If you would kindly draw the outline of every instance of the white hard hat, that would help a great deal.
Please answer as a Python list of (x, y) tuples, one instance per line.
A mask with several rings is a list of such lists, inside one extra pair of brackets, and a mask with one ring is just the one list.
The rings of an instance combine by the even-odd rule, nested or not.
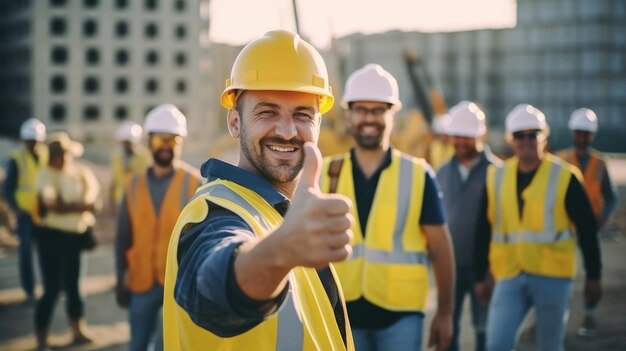
[(164, 104), (156, 107), (147, 114), (144, 125), (144, 130), (148, 133), (168, 133), (178, 135), (184, 137), (187, 135), (186, 119), (182, 112), (173, 105), (171, 104)]
[(378, 64), (367, 64), (367, 65), (351, 74), (348, 78), (346, 82), (344, 94), (342, 100), (342, 106), (347, 109), (350, 102), (361, 101), (372, 101), (389, 103), (395, 106), (399, 110), (402, 105), (399, 96), (399, 89), (398, 84), (395, 78)]
[(141, 141), (142, 133), (142, 127), (138, 124), (132, 121), (124, 121), (116, 131), (116, 139), (119, 141), (129, 141), (133, 143), (138, 143)]
[(519, 104), (507, 115), (505, 124), (506, 124), (506, 133), (513, 133), (524, 130), (542, 130), (546, 132), (549, 132), (549, 127), (546, 121), (545, 116), (542, 111), (529, 104)]
[(432, 130), (435, 134), (448, 135), (448, 128), (450, 124), (450, 116), (451, 115), (447, 114), (436, 115), (432, 122)]
[(448, 112), (451, 117), (446, 129), (446, 134), (453, 136), (457, 136), (474, 138), (483, 136), (486, 132), (485, 114), (478, 106), (478, 105), (470, 101), (462, 101), (451, 108)]
[(40, 120), (36, 118), (30, 118), (22, 123), (20, 130), (20, 138), (23, 140), (35, 140), (39, 142), (45, 141), (46, 137), (46, 128), (44, 124)]
[(574, 111), (571, 116), (568, 125), (570, 130), (576, 130), (587, 131), (592, 133), (596, 133), (598, 129), (598, 121), (595, 112), (590, 109), (586, 108), (581, 108)]

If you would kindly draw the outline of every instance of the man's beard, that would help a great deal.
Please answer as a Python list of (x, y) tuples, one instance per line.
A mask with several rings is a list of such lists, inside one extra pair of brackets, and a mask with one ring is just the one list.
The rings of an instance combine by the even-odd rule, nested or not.
[[(252, 143), (248, 138), (245, 128), (241, 128), (240, 145), (243, 155), (257, 171), (263, 177), (274, 183), (287, 183), (293, 181), (299, 174), (303, 166), (304, 160), (304, 155), (302, 150), (303, 142), (296, 140), (286, 140), (274, 137), (264, 138), (260, 140), (258, 146), (260, 150), (257, 155)], [(289, 161), (285, 160), (280, 161), (279, 165), (272, 165), (266, 157), (265, 152), (266, 150), (264, 146), (267, 142), (272, 142), (283, 145), (293, 145), (299, 149), (299, 157), (295, 165), (291, 165)]]
[(153, 152), (153, 159), (156, 164), (162, 167), (168, 167), (172, 165), (174, 154), (173, 150), (168, 150), (167, 155), (168, 156), (162, 156), (164, 150), (157, 150)]
[[(352, 134), (357, 144), (360, 148), (369, 150), (373, 150), (377, 149), (381, 147), (383, 143), (384, 131), (385, 127), (380, 124), (376, 123), (363, 123), (354, 127)], [(379, 133), (376, 135), (371, 135), (365, 136), (360, 133), (360, 128), (366, 126), (371, 126), (376, 127)]]

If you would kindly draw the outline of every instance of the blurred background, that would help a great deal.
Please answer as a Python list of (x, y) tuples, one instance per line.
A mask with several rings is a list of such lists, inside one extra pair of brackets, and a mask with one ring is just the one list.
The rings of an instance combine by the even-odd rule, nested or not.
[[(319, 49), (326, 61), (336, 99), (340, 99), (344, 81), (350, 73), (370, 62), (380, 64), (397, 77), (404, 109), (399, 113), (393, 141), (399, 149), (424, 157), (431, 136), (430, 125), (432, 118), (462, 100), (473, 100), (484, 108), (490, 128), (488, 142), (497, 154), (509, 153), (503, 137), (505, 115), (518, 103), (530, 103), (544, 111), (551, 128), (550, 149), (558, 149), (571, 145), (567, 121), (572, 111), (580, 107), (592, 108), (598, 115), (599, 129), (594, 146), (611, 154), (610, 171), (624, 199), (626, 163), (626, 0), (441, 0), (436, 2), (425, 0), (263, 0), (0, 0), (0, 162), (17, 143), (21, 123), (29, 117), (40, 118), (51, 131), (65, 130), (85, 145), (85, 161), (93, 167), (105, 188), (110, 181), (109, 152), (116, 143), (114, 133), (123, 121), (131, 120), (142, 124), (146, 113), (160, 103), (174, 103), (187, 117), (190, 134), (185, 140), (183, 158), (197, 167), (210, 156), (236, 161), (236, 143), (227, 133), (225, 112), (218, 99), (236, 55), (245, 43), (275, 28), (295, 30)], [(124, 349), (128, 334), (125, 311), (116, 308), (110, 289), (114, 280), (111, 241), (115, 219), (105, 212), (97, 227), (101, 248), (90, 254), (86, 294), (91, 294), (87, 315), (102, 343), (94, 349)], [(21, 305), (10, 232), (12, 227), (10, 216), (0, 209), (2, 246), (0, 265), (0, 350), (32, 348), (32, 307)], [(325, 117), (319, 146), (325, 155), (348, 150), (350, 143), (338, 103)], [(610, 251), (626, 247), (621, 241), (625, 218), (623, 203), (605, 235), (621, 243)], [(609, 325), (623, 332), (614, 334), (626, 349), (626, 318)], [(65, 330), (62, 313), (57, 312), (57, 331)], [(622, 303), (620, 315), (626, 315), (624, 293), (616, 300)], [(622, 255), (616, 254), (615, 267), (625, 267)], [(623, 276), (625, 269), (616, 268), (615, 276)]]

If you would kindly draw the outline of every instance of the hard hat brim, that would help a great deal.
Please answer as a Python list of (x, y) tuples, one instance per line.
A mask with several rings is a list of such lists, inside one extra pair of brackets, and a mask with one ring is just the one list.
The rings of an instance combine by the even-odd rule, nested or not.
[(262, 82), (252, 83), (248, 82), (248, 83), (237, 85), (232, 85), (222, 93), (220, 100), (223, 107), (227, 109), (233, 109), (236, 104), (236, 93), (240, 90), (267, 91), (284, 91), (306, 93), (319, 96), (319, 105), (320, 113), (323, 114), (331, 110), (334, 104), (334, 99), (333, 95), (330, 95), (326, 89), (315, 86), (309, 85), (294, 86), (294, 83), (271, 83), (271, 87), (267, 82)]

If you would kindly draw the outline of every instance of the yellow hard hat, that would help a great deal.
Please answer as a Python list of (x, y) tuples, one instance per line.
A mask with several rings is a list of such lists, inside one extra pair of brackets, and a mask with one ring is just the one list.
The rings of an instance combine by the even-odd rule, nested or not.
[(283, 30), (269, 32), (245, 46), (237, 57), (233, 65), (230, 78), (226, 80), (226, 87), (221, 96), (221, 104), (228, 109), (234, 108), (238, 90), (267, 90), (290, 91), (315, 94), (319, 96), (319, 107), (322, 114), (327, 112), (332, 108), (334, 101), (325, 64), (319, 52), (312, 46), (300, 38), (297, 34)]

